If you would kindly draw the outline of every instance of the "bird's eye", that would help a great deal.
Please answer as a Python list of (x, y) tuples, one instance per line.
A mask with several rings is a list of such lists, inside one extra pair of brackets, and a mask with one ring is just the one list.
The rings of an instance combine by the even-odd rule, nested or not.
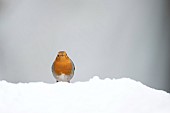
[(56, 56), (59, 57), (59, 55)]

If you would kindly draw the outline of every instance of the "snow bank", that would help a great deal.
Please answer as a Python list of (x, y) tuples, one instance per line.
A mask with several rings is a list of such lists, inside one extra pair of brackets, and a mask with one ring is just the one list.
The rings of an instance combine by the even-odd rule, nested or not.
[(170, 113), (170, 94), (163, 91), (153, 89), (133, 80), (127, 78), (117, 79), (112, 79), (114, 80), (109, 79), (101, 80), (97, 77), (95, 77), (87, 82), (66, 83), (62, 82), (53, 84), (41, 83), (42, 82), (32, 83), (22, 83), (16, 84), (8, 83), (5, 81), (0, 81), (0, 113)]

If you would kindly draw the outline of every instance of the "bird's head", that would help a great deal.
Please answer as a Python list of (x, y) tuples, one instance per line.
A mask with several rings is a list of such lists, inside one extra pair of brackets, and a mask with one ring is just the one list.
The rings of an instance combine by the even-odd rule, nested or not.
[(68, 57), (66, 52), (64, 51), (59, 51), (57, 56), (56, 59), (57, 60), (66, 60), (70, 58)]

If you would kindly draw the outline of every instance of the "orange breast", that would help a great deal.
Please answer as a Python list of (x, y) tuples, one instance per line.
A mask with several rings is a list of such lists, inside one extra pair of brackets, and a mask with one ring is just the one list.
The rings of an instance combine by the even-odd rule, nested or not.
[(58, 75), (62, 75), (62, 74), (66, 75), (70, 75), (72, 72), (72, 67), (73, 69), (72, 65), (72, 61), (71, 63), (70, 59), (67, 59), (63, 61), (57, 60), (55, 60), (54, 65), (54, 72)]

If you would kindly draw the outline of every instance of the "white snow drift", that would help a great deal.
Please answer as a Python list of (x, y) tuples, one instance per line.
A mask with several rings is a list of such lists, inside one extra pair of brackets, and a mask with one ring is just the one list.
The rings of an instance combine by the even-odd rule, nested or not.
[(112, 79), (114, 80), (109, 79), (101, 80), (97, 77), (94, 78), (87, 82), (67, 83), (63, 82), (52, 84), (43, 83), (39, 82), (35, 83), (23, 83), (15, 84), (9, 83), (5, 81), (0, 81), (0, 113), (170, 113), (170, 94), (163, 91), (153, 89), (133, 80), (127, 78), (117, 79)]

